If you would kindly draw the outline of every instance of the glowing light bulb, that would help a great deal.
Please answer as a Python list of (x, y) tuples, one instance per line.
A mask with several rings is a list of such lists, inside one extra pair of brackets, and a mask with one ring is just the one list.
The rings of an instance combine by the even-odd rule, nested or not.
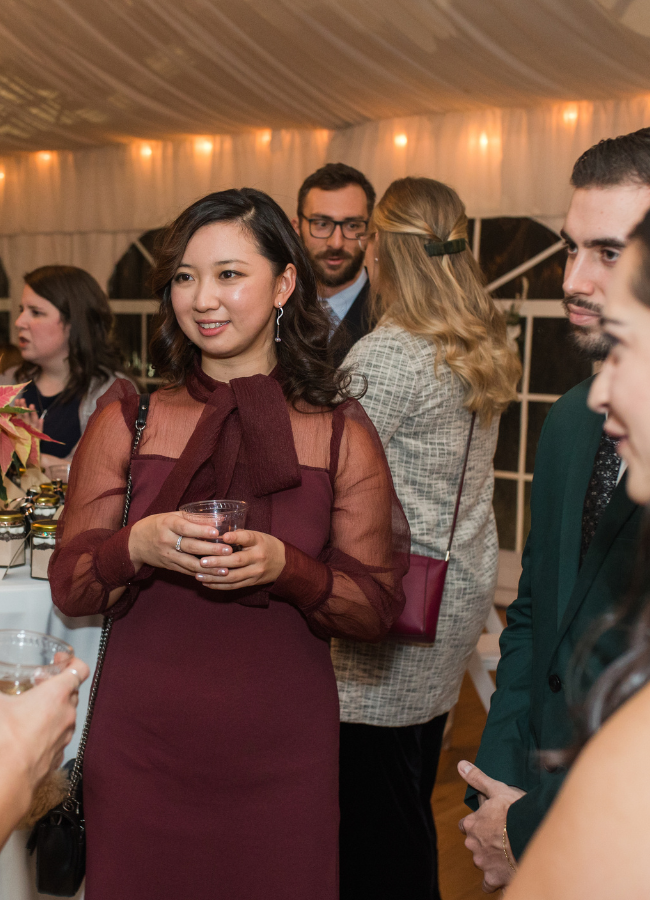
[(270, 129), (266, 129), (258, 133), (258, 137), (259, 141), (263, 144), (270, 144), (272, 137), (272, 132)]
[(140, 149), (140, 153), (143, 158), (148, 158), (152, 156), (153, 152), (152, 147), (147, 144), (143, 144)]
[(212, 140), (205, 138), (197, 138), (194, 143), (195, 150), (202, 153), (207, 154), (211, 153), (213, 149), (214, 145)]
[(397, 147), (405, 147), (408, 142), (408, 138), (406, 134), (402, 133), (394, 136), (394, 142)]
[(571, 104), (564, 109), (563, 114), (563, 118), (564, 122), (568, 125), (573, 124), (577, 121), (578, 117), (578, 108), (576, 104)]
[(47, 151), (43, 151), (38, 154), (38, 158), (43, 162), (47, 162), (51, 161), (52, 157), (51, 153)]
[(0, 170), (0, 181), (4, 180), (5, 178), (5, 174), (4, 170)]
[(488, 136), (486, 132), (482, 132), (479, 138), (479, 144), (482, 150), (486, 150), (489, 144), (489, 140)]

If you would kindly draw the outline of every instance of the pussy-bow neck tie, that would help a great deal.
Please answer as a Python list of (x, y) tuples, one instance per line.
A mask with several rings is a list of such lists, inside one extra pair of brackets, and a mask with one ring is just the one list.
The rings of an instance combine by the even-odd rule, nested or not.
[(278, 368), (269, 376), (259, 375), (235, 379), (228, 383), (218, 382), (208, 376), (197, 363), (188, 376), (186, 386), (191, 396), (205, 406), (190, 439), (146, 515), (175, 510), (182, 504), (210, 498), (226, 499), (234, 479), (240, 495), (231, 499), (257, 499), (301, 485), (301, 476), (287, 404), (277, 377)]

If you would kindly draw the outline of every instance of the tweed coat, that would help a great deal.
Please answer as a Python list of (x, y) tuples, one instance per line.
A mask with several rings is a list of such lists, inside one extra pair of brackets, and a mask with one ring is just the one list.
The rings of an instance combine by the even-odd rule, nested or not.
[[(498, 416), (487, 429), (477, 424), (471, 446), (457, 529), (446, 581), (435, 644), (426, 646), (388, 641), (373, 645), (342, 640), (332, 641), (332, 655), (338, 686), (342, 721), (394, 727), (423, 723), (450, 710), (457, 700), (467, 661), (480, 636), (493, 599), (498, 561), (498, 546), (493, 507), (493, 460), (498, 430)], [(448, 541), (471, 416), (463, 406), (463, 385), (442, 359), (436, 365), (434, 344), (395, 325), (384, 325), (359, 340), (351, 350), (344, 364), (368, 379), (368, 389), (361, 401), (384, 445), (396, 489), (411, 528), (411, 553), (443, 559)]]

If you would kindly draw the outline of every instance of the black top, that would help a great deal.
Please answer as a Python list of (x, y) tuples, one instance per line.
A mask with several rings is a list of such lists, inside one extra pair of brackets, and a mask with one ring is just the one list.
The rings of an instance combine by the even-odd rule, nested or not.
[(81, 438), (81, 429), (79, 415), (80, 398), (76, 397), (64, 403), (59, 402), (60, 394), (45, 397), (41, 394), (34, 383), (30, 382), (22, 392), (21, 397), (28, 406), (33, 404), (38, 415), (45, 413), (42, 430), (50, 437), (63, 443), (56, 443), (48, 441), (41, 441), (40, 451), (59, 458), (67, 457)]

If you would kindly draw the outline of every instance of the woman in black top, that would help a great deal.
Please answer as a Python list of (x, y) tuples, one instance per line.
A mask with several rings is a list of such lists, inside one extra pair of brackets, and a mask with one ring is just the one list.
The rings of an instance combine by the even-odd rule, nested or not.
[(94, 278), (82, 269), (69, 266), (44, 266), (26, 275), (19, 316), (15, 323), (18, 330), (18, 343), (23, 361), (21, 365), (6, 372), (2, 378), (3, 383), (30, 382), (22, 393), (23, 402), (32, 412), (33, 424), (61, 443), (41, 442), (41, 461), (43, 466), (69, 461), (100, 396), (108, 389), (119, 373), (122, 356), (112, 337), (113, 317), (106, 296)]

